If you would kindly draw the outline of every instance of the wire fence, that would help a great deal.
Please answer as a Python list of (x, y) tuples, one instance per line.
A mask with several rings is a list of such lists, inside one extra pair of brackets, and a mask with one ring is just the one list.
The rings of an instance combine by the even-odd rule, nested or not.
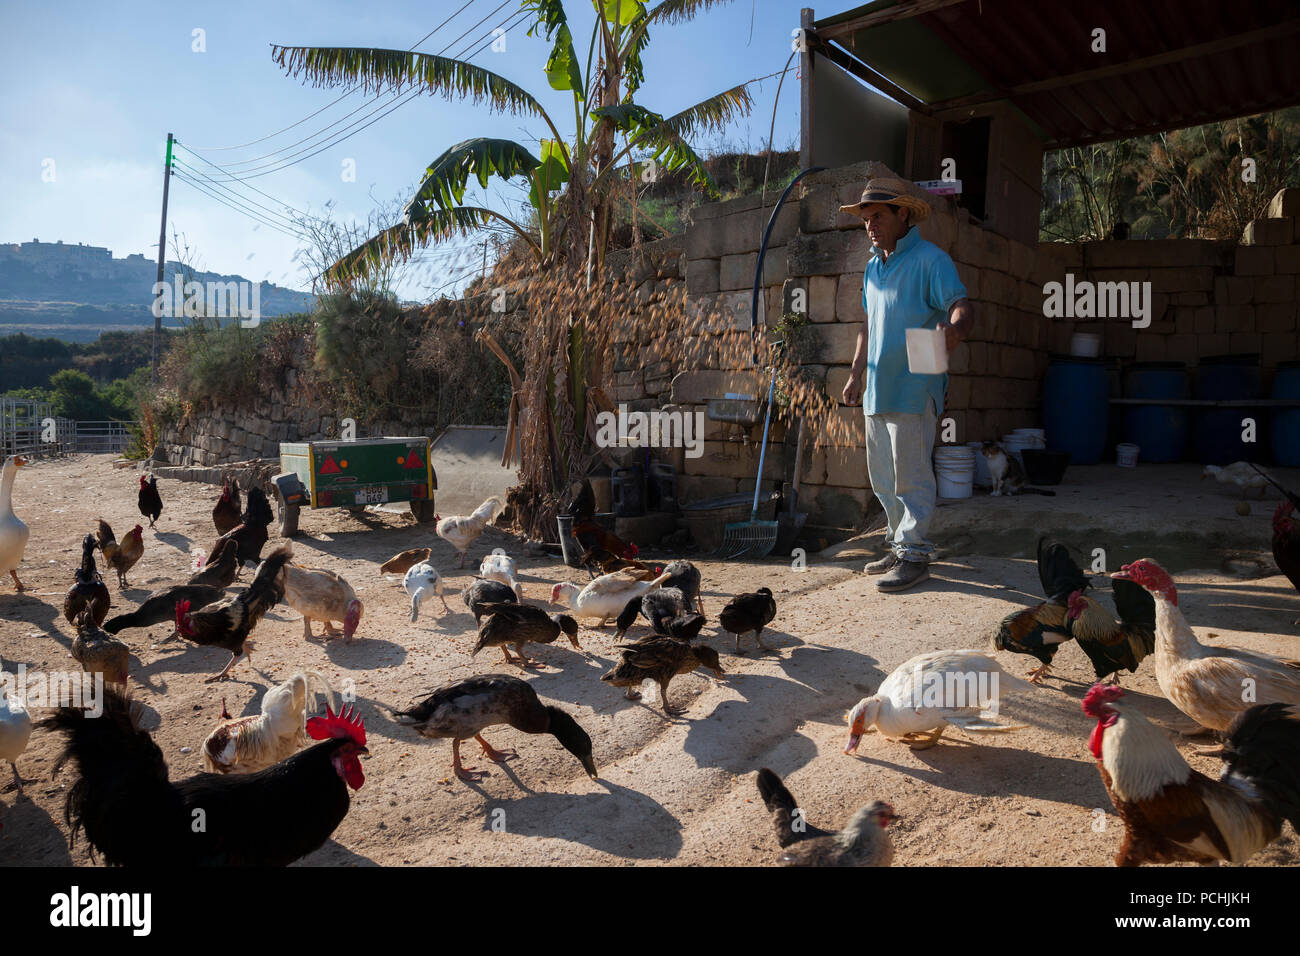
[(137, 426), (139, 422), (107, 421), (77, 421), (61, 416), (55, 416), (50, 403), (0, 396), (0, 458), (16, 455), (35, 457), (76, 453), (104, 453), (121, 454), (132, 442), (131, 426)]

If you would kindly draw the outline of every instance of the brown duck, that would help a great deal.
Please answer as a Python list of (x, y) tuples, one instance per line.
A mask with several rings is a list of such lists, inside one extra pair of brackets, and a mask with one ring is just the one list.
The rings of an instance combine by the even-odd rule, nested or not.
[[(490, 616), (480, 624), (478, 641), (471, 653), (472, 657), (485, 648), (495, 646), (501, 649), (507, 663), (516, 663), (522, 668), (542, 666), (526, 657), (523, 650), (524, 643), (551, 644), (562, 634), (566, 635), (575, 649), (581, 650), (578, 640), (578, 625), (575, 619), (565, 614), (550, 615), (539, 607), (514, 603), (488, 603), (481, 606), (484, 613)], [(518, 656), (517, 661), (510, 656), (507, 646), (512, 646)]]
[(625, 687), (627, 699), (640, 699), (639, 686), (646, 680), (653, 680), (659, 685), (663, 710), (669, 715), (681, 713), (685, 708), (672, 708), (668, 701), (668, 686), (674, 676), (687, 673), (701, 666), (711, 669), (720, 677), (724, 675), (717, 652), (706, 645), (693, 646), (687, 641), (670, 637), (655, 636), (642, 639), (632, 644), (617, 645), (622, 651), (622, 660), (600, 679), (615, 686)]

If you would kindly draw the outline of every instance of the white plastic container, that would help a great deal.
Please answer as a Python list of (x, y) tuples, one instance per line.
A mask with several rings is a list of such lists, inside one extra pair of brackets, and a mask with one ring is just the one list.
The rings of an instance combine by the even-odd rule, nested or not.
[(1101, 335), (1096, 333), (1076, 332), (1071, 336), (1070, 354), (1075, 357), (1096, 358), (1101, 355)]
[(1120, 467), (1131, 468), (1136, 467), (1140, 450), (1140, 446), (1129, 443), (1121, 443), (1117, 445), (1117, 463)]
[(1045, 448), (1045, 440), (1033, 436), (1010, 434), (1003, 436), (1000, 444), (1008, 456), (1014, 457), (1023, 466), (1023, 459), (1021, 453), (1025, 448)]
[(977, 454), (974, 448), (967, 445), (941, 446), (934, 451), (934, 462), (938, 497), (950, 499), (968, 498), (972, 496)]
[(948, 371), (948, 360), (945, 336), (943, 328), (934, 329), (906, 329), (906, 340), (909, 371), (915, 374), (942, 374)]

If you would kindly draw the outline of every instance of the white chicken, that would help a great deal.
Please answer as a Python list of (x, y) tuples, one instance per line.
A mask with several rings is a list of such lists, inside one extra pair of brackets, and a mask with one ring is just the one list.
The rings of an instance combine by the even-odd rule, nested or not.
[(1239, 461), (1226, 466), (1206, 465), (1202, 473), (1201, 480), (1211, 476), (1221, 483), (1236, 485), (1241, 491), (1258, 490), (1261, 498), (1269, 485), (1268, 480), (1257, 471), (1249, 462)]
[(245, 774), (257, 772), (290, 757), (311, 740), (306, 732), (307, 708), (312, 681), (325, 694), (332, 710), (336, 704), (334, 692), (322, 675), (312, 670), (301, 670), (286, 681), (266, 691), (263, 697), (260, 715), (230, 718), (223, 697), (222, 723), (208, 735), (201, 748), (205, 768), (208, 772)]
[(430, 593), (436, 594), (447, 612), (451, 611), (443, 596), (444, 586), (443, 581), (436, 569), (429, 562), (421, 562), (411, 567), (406, 573), (403, 580), (403, 586), (411, 600), (410, 622), (417, 622), (421, 600)]
[(456, 549), (460, 559), (458, 568), (463, 568), (469, 546), (482, 534), (484, 530), (504, 509), (504, 503), (500, 497), (494, 496), (487, 499), (469, 516), (453, 516), (445, 518), (438, 518), (435, 528), (436, 534), (448, 542)]
[(1139, 559), (1114, 572), (1110, 577), (1135, 582), (1153, 595), (1156, 612), (1155, 673), (1160, 689), (1180, 711), (1208, 730), (1225, 731), (1237, 716), (1256, 704), (1279, 703), (1300, 706), (1300, 663), (1231, 647), (1208, 647), (1200, 643), (1177, 604), (1178, 596), (1173, 580), (1161, 566), (1151, 559)]
[(21, 700), (9, 694), (7, 690), (0, 693), (0, 760), (9, 762), (15, 780), (11, 786), (21, 795), (23, 783), (33, 781), (24, 781), (17, 769), (16, 762), (26, 749), (33, 730), (33, 723)]
[(17, 591), (26, 590), (17, 575), (30, 534), (29, 527), (14, 514), (12, 506), (12, 492), (17, 470), (26, 464), (26, 459), (20, 456), (12, 456), (6, 459), (0, 473), (0, 573), (8, 571)]
[(514, 591), (517, 599), (523, 601), (522, 589), (516, 579), (516, 566), (514, 560), (502, 551), (498, 550), (485, 557), (480, 565), (479, 577), (488, 580), (496, 581), (506, 585)]
[(914, 749), (934, 747), (949, 724), (970, 732), (997, 732), (1019, 729), (1020, 725), (999, 724), (987, 718), (996, 716), (1003, 694), (1029, 689), (1033, 685), (1008, 673), (992, 658), (975, 649), (935, 651), (919, 655), (902, 664), (881, 683), (875, 695), (861, 699), (846, 716), (852, 728), (845, 753), (855, 753), (861, 736), (875, 727), (888, 739), (901, 739)]
[(570, 583), (560, 583), (553, 586), (550, 604), (558, 604), (569, 607), (577, 618), (599, 618), (599, 626), (603, 626), (611, 618), (616, 618), (634, 597), (640, 597), (649, 591), (660, 587), (671, 575), (667, 573), (648, 581), (635, 580), (619, 571), (599, 576), (583, 587)]

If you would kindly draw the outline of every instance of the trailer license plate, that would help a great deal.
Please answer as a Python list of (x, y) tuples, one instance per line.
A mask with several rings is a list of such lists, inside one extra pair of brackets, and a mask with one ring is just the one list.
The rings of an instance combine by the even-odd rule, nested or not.
[(357, 490), (356, 495), (356, 504), (363, 505), (385, 503), (389, 501), (389, 495), (387, 485), (375, 488), (365, 488)]

